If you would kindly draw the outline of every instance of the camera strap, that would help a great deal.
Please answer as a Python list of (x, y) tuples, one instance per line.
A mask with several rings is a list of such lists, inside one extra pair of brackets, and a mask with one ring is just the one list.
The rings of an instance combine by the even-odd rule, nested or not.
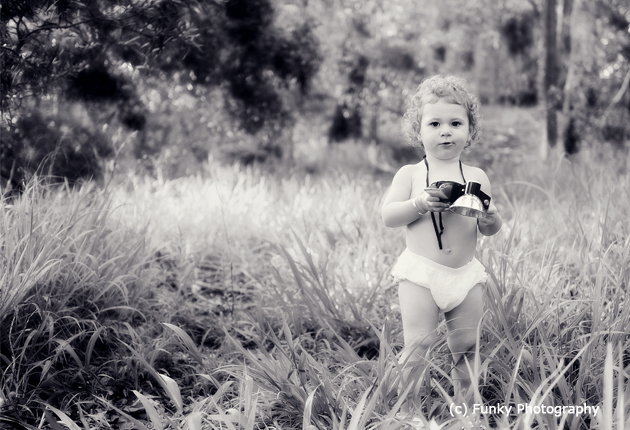
[[(430, 212), (435, 232), (439, 247), (439, 249), (443, 249), (441, 237), (443, 235), (444, 229), (443, 221), (441, 212), (438, 213), (439, 217), (439, 230), (438, 228), (438, 224), (436, 221), (434, 213)], [(427, 173), (426, 174), (426, 186), (430, 188), (429, 171), (429, 165), (425, 154), (423, 158), (426, 166)], [(459, 160), (459, 166), (463, 181), (466, 183), (465, 177), (464, 177), (462, 165), (461, 160)]]

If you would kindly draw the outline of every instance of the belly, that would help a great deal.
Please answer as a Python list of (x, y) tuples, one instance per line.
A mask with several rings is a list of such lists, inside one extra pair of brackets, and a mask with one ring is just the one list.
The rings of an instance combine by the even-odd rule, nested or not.
[[(449, 212), (442, 212), (444, 231), (441, 237), (442, 243), (442, 249), (440, 249), (430, 214), (423, 216), (415, 222), (407, 226), (406, 238), (408, 250), (446, 266), (455, 268), (463, 266), (474, 257), (477, 239), (477, 224), (475, 218), (467, 217)], [(439, 232), (439, 216), (436, 212), (434, 216)]]

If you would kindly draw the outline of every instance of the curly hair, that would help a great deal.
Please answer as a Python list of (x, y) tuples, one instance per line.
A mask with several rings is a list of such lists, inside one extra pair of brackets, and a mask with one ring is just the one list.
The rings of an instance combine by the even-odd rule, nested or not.
[(423, 147), (420, 137), (420, 131), (423, 107), (428, 103), (435, 103), (440, 99), (444, 99), (450, 103), (458, 104), (464, 107), (468, 113), (469, 127), (469, 138), (465, 148), (469, 148), (480, 137), (482, 116), (480, 110), (480, 104), (478, 98), (468, 90), (466, 81), (462, 78), (449, 75), (437, 75), (424, 79), (409, 102), (401, 123), (403, 135), (409, 145)]

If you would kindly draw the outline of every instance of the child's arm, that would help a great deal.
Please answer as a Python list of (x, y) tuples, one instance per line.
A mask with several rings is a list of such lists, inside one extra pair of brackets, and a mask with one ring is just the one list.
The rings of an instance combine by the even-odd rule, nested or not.
[(439, 197), (434, 197), (425, 192), (411, 199), (412, 182), (414, 166), (408, 165), (403, 167), (398, 171), (393, 180), (382, 207), (381, 213), (384, 224), (388, 227), (398, 227), (407, 225), (415, 221), (430, 210), (435, 212), (446, 210), (448, 205), (440, 202)]
[[(477, 223), (480, 233), (486, 236), (490, 236), (496, 234), (501, 229), (503, 221), (494, 203), (491, 201), (487, 211), (486, 212), (486, 218), (478, 218)], [(481, 174), (481, 180), (482, 188), (487, 195), (491, 196), (491, 186), (486, 174), (480, 170)]]
[(488, 217), (482, 218), (478, 218), (477, 222), (480, 233), (486, 236), (490, 236), (495, 234), (501, 229), (503, 221), (500, 215), (497, 210), (496, 206), (491, 202), (488, 209), (486, 213)]

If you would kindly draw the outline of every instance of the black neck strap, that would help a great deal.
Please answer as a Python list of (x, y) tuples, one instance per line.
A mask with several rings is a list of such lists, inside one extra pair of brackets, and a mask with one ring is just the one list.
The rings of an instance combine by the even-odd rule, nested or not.
[[(443, 221), (441, 211), (439, 214), (439, 229), (433, 212), (431, 212), (431, 216), (439, 248), (439, 249), (443, 249), (441, 237), (443, 235), (444, 229)], [(429, 174), (429, 165), (427, 160), (426, 155), (423, 157), (427, 172), (426, 175), (426, 188), (430, 187)], [(463, 181), (466, 183), (465, 177), (464, 177), (462, 165), (461, 161), (459, 161), (459, 166)]]
[[(429, 165), (425, 154), (423, 157), (423, 159), (427, 170), (426, 181), (426, 186), (428, 187), (430, 186), (429, 175)], [(459, 167), (462, 178), (465, 184), (466, 182), (461, 161), (459, 161)]]

